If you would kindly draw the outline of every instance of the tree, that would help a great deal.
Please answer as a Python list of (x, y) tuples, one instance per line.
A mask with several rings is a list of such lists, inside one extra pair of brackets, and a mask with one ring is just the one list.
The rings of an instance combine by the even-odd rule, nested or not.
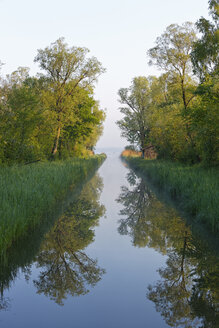
[(74, 95), (78, 88), (89, 90), (89, 89), (97, 79), (99, 75), (105, 71), (99, 61), (94, 57), (86, 58), (87, 54), (90, 51), (86, 48), (76, 47), (69, 48), (67, 44), (64, 42), (64, 38), (60, 38), (48, 47), (38, 50), (38, 53), (34, 61), (39, 63), (41, 69), (45, 71), (44, 78), (48, 80), (48, 88), (44, 92), (44, 98), (48, 109), (53, 113), (54, 123), (54, 140), (51, 152), (53, 157), (58, 151), (60, 137), (65, 126), (70, 122), (75, 124), (75, 114), (74, 116), (75, 100)]
[(214, 21), (211, 22), (205, 18), (201, 17), (196, 24), (198, 30), (203, 36), (194, 43), (194, 48), (191, 54), (192, 61), (195, 73), (200, 77), (201, 81), (205, 80), (208, 76), (218, 72), (219, 68), (219, 0), (209, 0), (209, 7), (210, 13)]
[(217, 75), (213, 74), (212, 76), (208, 76), (208, 78), (199, 85), (196, 92), (197, 96), (196, 99), (191, 108), (191, 125), (194, 132), (195, 132), (197, 149), (202, 162), (209, 166), (217, 165), (219, 162), (219, 110), (218, 106), (219, 100), (219, 80)]
[(3, 162), (9, 163), (12, 161), (22, 162), (23, 161), (28, 161), (36, 159), (38, 156), (43, 157), (39, 141), (40, 131), (44, 131), (45, 117), (43, 117), (43, 110), (41, 100), (40, 93), (34, 85), (36, 79), (29, 77), (29, 68), (25, 67), (20, 67), (5, 78), (7, 79), (3, 80), (1, 91), (2, 93), (0, 110), (1, 124), (0, 122), (1, 128), (0, 138), (1, 144), (1, 157)]
[(194, 92), (196, 88), (196, 84), (189, 76), (192, 70), (191, 58), (190, 57), (193, 47), (193, 45), (197, 38), (195, 30), (192, 23), (186, 22), (181, 26), (174, 24), (170, 25), (161, 36), (156, 39), (156, 47), (149, 49), (148, 54), (150, 58), (149, 65), (155, 64), (159, 68), (172, 75), (175, 83), (180, 85), (181, 90), (182, 112), (183, 117), (184, 115), (186, 129), (188, 138), (191, 144), (194, 153), (195, 146), (191, 130), (189, 126), (189, 107), (194, 97)]
[(150, 77), (151, 99), (149, 110), (150, 114), (150, 130), (149, 137), (152, 143), (155, 148), (159, 158), (171, 159), (174, 160), (188, 161), (188, 155), (189, 149), (187, 140), (188, 138), (184, 120), (182, 113), (181, 89), (177, 78), (170, 73), (165, 73), (158, 78), (154, 77)]
[(186, 84), (187, 80), (187, 76), (191, 71), (192, 68), (190, 55), (193, 48), (193, 44), (197, 39), (195, 30), (192, 23), (186, 22), (181, 26), (174, 24), (168, 26), (165, 32), (161, 36), (156, 39), (156, 47), (149, 49), (148, 54), (151, 59), (150, 59), (149, 63), (150, 65), (154, 64), (163, 70), (179, 77), (179, 81), (181, 85), (181, 89), (184, 108), (187, 109), (189, 104), (192, 99), (190, 95), (187, 96)]
[(124, 114), (124, 118), (116, 122), (122, 131), (122, 136), (126, 138), (131, 144), (137, 144), (140, 148), (143, 158), (144, 156), (144, 152), (146, 147), (150, 145), (148, 137), (150, 129), (148, 122), (148, 109), (150, 101), (149, 92), (150, 94), (150, 88), (148, 80), (146, 77), (137, 77), (134, 78), (130, 87), (128, 88), (121, 88), (118, 93), (120, 98), (120, 103), (126, 106), (120, 108), (120, 112)]
[(62, 151), (60, 148), (58, 152), (65, 151), (71, 153), (80, 155), (82, 153), (88, 151), (92, 151), (99, 137), (102, 133), (102, 124), (105, 118), (105, 112), (99, 108), (99, 104), (98, 103), (87, 90), (79, 89), (75, 96), (75, 107), (74, 111), (75, 115), (75, 124), (67, 124), (63, 129), (62, 144)]
[(201, 17), (196, 24), (198, 30), (201, 34), (201, 36), (194, 44), (194, 48), (191, 55), (194, 73), (200, 78), (200, 84), (196, 92), (198, 97), (197, 102), (193, 105), (192, 116), (193, 128), (196, 132), (197, 136), (197, 142), (202, 160), (209, 165), (216, 164), (219, 162), (219, 120), (218, 103), (219, 99), (218, 95), (219, 81), (219, 0), (209, 0), (209, 9), (212, 17), (212, 21), (206, 19)]

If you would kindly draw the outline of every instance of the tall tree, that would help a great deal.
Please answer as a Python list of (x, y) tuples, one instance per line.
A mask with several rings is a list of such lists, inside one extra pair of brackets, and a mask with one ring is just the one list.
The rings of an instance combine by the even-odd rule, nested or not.
[(218, 75), (219, 65), (219, 0), (209, 0), (209, 7), (210, 13), (212, 17), (212, 22), (202, 17), (198, 21), (196, 24), (198, 30), (203, 36), (194, 43), (194, 48), (191, 54), (192, 61), (195, 73), (199, 76), (202, 81), (206, 79), (207, 76), (217, 72)]
[(192, 70), (192, 65), (190, 56), (193, 48), (193, 45), (197, 38), (196, 35), (195, 29), (192, 23), (186, 22), (181, 26), (174, 24), (170, 25), (161, 36), (156, 39), (156, 47), (149, 49), (148, 54), (150, 58), (149, 64), (155, 64), (159, 68), (172, 75), (174, 79), (174, 83), (180, 84), (181, 90), (181, 95), (183, 110), (182, 112), (185, 118), (185, 124), (188, 138), (194, 152), (194, 142), (191, 130), (189, 126), (189, 106), (194, 97), (194, 92), (196, 88), (195, 82), (190, 80), (192, 79), (189, 76)]
[(87, 55), (89, 51), (87, 48), (75, 47), (68, 47), (63, 38), (60, 38), (48, 47), (38, 50), (38, 53), (34, 61), (39, 63), (41, 69), (45, 71), (44, 77), (48, 80), (48, 89), (44, 92), (48, 107), (53, 114), (54, 118), (54, 140), (51, 152), (53, 157), (58, 151), (60, 137), (63, 129), (67, 122), (75, 122), (74, 111), (74, 94), (78, 87), (85, 89), (89, 89), (97, 79), (100, 74), (105, 71), (99, 61), (95, 57), (87, 58)]
[(19, 67), (17, 70), (6, 76), (6, 79), (3, 80), (1, 91), (2, 91), (0, 116), (1, 118), (1, 131), (0, 135), (1, 145), (1, 155), (2, 161), (8, 163), (12, 161), (16, 161), (19, 162), (33, 160), (41, 153), (38, 137), (39, 137), (39, 126), (44, 126), (44, 119), (42, 114), (43, 110), (41, 105), (40, 95), (36, 88), (30, 83), (29, 68), (25, 67)]
[(92, 151), (98, 139), (102, 132), (102, 124), (105, 118), (105, 112), (99, 108), (99, 104), (87, 90), (79, 89), (75, 97), (75, 107), (74, 111), (75, 119), (75, 124), (67, 123), (63, 129), (62, 144), (62, 151), (66, 151), (74, 154)]
[(149, 80), (145, 77), (138, 77), (134, 78), (130, 87), (128, 88), (121, 88), (118, 93), (120, 98), (120, 103), (125, 106), (120, 108), (120, 113), (124, 114), (124, 118), (116, 122), (122, 131), (122, 136), (126, 138), (130, 142), (133, 144), (137, 144), (142, 152), (142, 156), (144, 157), (144, 152), (146, 147), (149, 146), (149, 142), (148, 137), (150, 128), (148, 122), (148, 111), (150, 100), (149, 96), (150, 92)]
[(199, 146), (199, 150), (202, 160), (208, 164), (218, 164), (219, 160), (219, 115), (218, 108), (219, 94), (218, 90), (219, 86), (219, 0), (209, 0), (209, 9), (212, 20), (208, 20), (202, 17), (198, 21), (196, 24), (197, 28), (201, 35), (201, 36), (194, 44), (194, 48), (191, 54), (194, 72), (200, 78), (200, 84), (196, 92), (198, 96), (197, 102), (194, 105), (192, 115), (192, 119), (194, 130), (196, 130), (197, 138), (197, 142)]
[(170, 25), (161, 36), (156, 39), (156, 47), (149, 49), (148, 54), (151, 59), (150, 59), (149, 63), (150, 65), (154, 64), (163, 70), (170, 73), (178, 76), (181, 87), (183, 103), (186, 110), (191, 100), (191, 96), (187, 95), (186, 88), (187, 76), (191, 71), (192, 68), (190, 55), (193, 48), (193, 44), (197, 39), (195, 30), (193, 24), (189, 22), (185, 22), (182, 26), (175, 24)]

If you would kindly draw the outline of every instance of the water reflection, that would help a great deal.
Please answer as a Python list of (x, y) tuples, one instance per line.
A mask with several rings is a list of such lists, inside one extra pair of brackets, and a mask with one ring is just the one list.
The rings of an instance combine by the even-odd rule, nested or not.
[(0, 262), (0, 285), (1, 289), (0, 310), (4, 310), (8, 308), (10, 300), (4, 297), (4, 292), (9, 289), (21, 270), (24, 274), (26, 281), (31, 280), (33, 264), (39, 269), (39, 274), (33, 282), (38, 294), (43, 294), (60, 305), (63, 305), (63, 300), (69, 295), (75, 296), (87, 294), (89, 290), (89, 286), (94, 286), (101, 278), (105, 270), (99, 267), (96, 260), (89, 257), (84, 250), (88, 245), (94, 241), (94, 234), (93, 227), (97, 225), (100, 217), (104, 215), (105, 210), (104, 206), (100, 204), (99, 197), (103, 186), (101, 178), (96, 174), (83, 188), (79, 197), (73, 200), (67, 210), (56, 222), (49, 232), (42, 234), (46, 227), (40, 229), (43, 231), (36, 231), (30, 236), (21, 242), (8, 252), (8, 258), (7, 256)]
[(89, 291), (88, 286), (94, 286), (101, 278), (104, 271), (97, 264), (97, 260), (94, 260), (87, 256), (83, 250), (94, 240), (94, 232), (91, 228), (97, 224), (99, 219), (104, 213), (104, 207), (100, 205), (97, 200), (101, 187), (101, 180), (96, 176), (83, 190), (80, 196), (76, 201), (72, 203), (70, 208), (57, 222), (54, 227), (46, 236), (39, 253), (36, 258), (37, 266), (41, 268), (40, 274), (37, 280), (33, 280), (39, 294), (43, 293), (58, 304), (63, 306), (63, 301), (67, 295), (77, 296), (86, 294)]
[(203, 327), (216, 328), (219, 324), (219, 278), (218, 251), (214, 249), (209, 248), (207, 241), (196, 237), (189, 226), (181, 219), (175, 210), (166, 206), (157, 199), (155, 195), (151, 192), (144, 180), (137, 178), (133, 171), (128, 174), (129, 187), (122, 187), (121, 193), (117, 201), (123, 205), (123, 209), (119, 212), (122, 217), (119, 222), (119, 226), (118, 230), (120, 234), (131, 236), (132, 242), (134, 246), (143, 247), (152, 247), (160, 253), (167, 256), (166, 265), (158, 270), (161, 279), (154, 285), (149, 285), (147, 289), (147, 298), (154, 302), (157, 311), (161, 313), (167, 324), (172, 327), (195, 327), (199, 328)]

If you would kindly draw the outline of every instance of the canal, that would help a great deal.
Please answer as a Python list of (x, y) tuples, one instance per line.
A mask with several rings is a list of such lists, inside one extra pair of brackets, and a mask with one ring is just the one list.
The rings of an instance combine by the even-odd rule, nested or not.
[(219, 253), (215, 244), (187, 223), (174, 208), (158, 198), (145, 181), (138, 177), (120, 160), (118, 151), (108, 151), (106, 160), (96, 174), (83, 188), (79, 196), (74, 196), (59, 218), (50, 227), (46, 225), (15, 246), (1, 263), (0, 276), (1, 295), (0, 302), (0, 328), (66, 328), (70, 327), (81, 328), (163, 328), (170, 327), (195, 328), (214, 328), (219, 327), (218, 317), (219, 313), (219, 270), (218, 263)]

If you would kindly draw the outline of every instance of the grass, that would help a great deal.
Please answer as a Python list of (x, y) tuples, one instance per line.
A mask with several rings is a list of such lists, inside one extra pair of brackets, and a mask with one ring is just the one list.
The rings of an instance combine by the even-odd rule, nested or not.
[(145, 160), (138, 158), (125, 157), (126, 160), (130, 165), (134, 169), (146, 176), (150, 181), (163, 190), (171, 197), (184, 212), (193, 217), (196, 221), (205, 223), (210, 227), (212, 231), (219, 231), (219, 169), (215, 167), (213, 168), (206, 168), (199, 166), (193, 166), (185, 165), (168, 161), (152, 160)]
[(69, 190), (76, 188), (86, 179), (88, 175), (95, 171), (103, 161), (105, 157), (103, 154), (85, 159), (74, 159), (63, 161), (39, 163), (28, 165), (8, 167), (4, 167), (0, 168), (0, 201), (1, 205), (0, 210), (0, 255), (3, 255), (6, 249), (9, 248), (14, 241), (28, 233), (29, 230), (40, 224), (51, 212), (57, 203), (65, 198)]

